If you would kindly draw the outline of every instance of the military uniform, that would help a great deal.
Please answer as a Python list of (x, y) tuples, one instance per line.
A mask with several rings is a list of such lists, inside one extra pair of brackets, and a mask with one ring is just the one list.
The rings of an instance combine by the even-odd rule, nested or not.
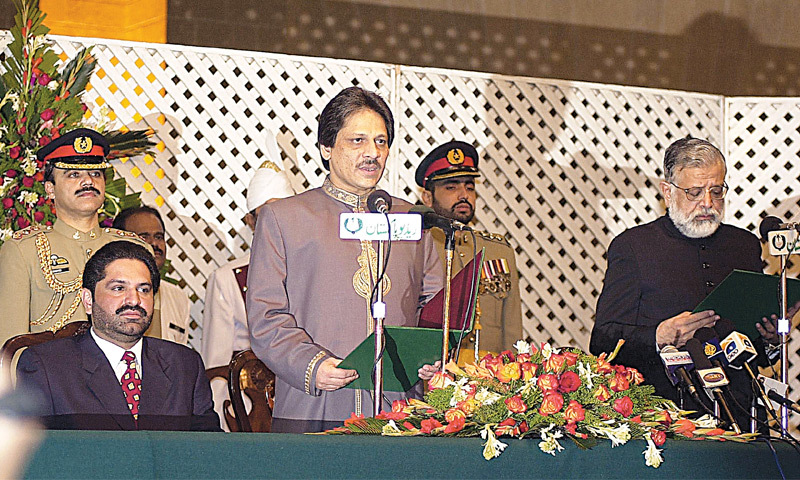
[[(516, 341), (523, 338), (521, 315), (521, 305), (518, 276), (514, 250), (504, 236), (476, 230), (475, 235), (476, 250), (473, 245), (473, 236), (468, 232), (457, 232), (453, 258), (453, 275), (462, 270), (473, 258), (473, 253), (477, 253), (485, 248), (485, 254), (481, 272), (481, 278), (478, 295), (476, 322), (481, 326), (479, 349), (496, 352), (511, 348)], [(443, 270), (445, 257), (444, 244), (445, 238), (444, 231), (432, 228), (431, 232), (442, 260)], [(463, 339), (462, 348), (472, 352), (475, 337), (474, 333)], [(466, 360), (471, 362), (474, 358), (468, 354)]]
[[(91, 254), (104, 245), (115, 240), (128, 240), (142, 245), (152, 253), (151, 247), (134, 234), (120, 230), (100, 227), (95, 216), (93, 228), (87, 233), (72, 227), (63, 220), (57, 220), (53, 226), (34, 225), (14, 233), (5, 241), (0, 251), (0, 343), (13, 336), (30, 332), (54, 331), (68, 323), (88, 319), (80, 299), (83, 269)], [(48, 168), (64, 170), (104, 170), (111, 167), (106, 158), (110, 149), (108, 143), (100, 133), (85, 127), (65, 133), (37, 151), (37, 158), (48, 164), (45, 170), (46, 179)], [(160, 300), (158, 295), (155, 300), (153, 322), (148, 334), (160, 336)]]
[[(523, 338), (519, 284), (514, 251), (504, 236), (476, 230), (474, 243), (472, 234), (464, 231), (456, 232), (454, 240), (453, 276), (464, 268), (480, 250), (485, 248), (485, 254), (481, 268), (481, 277), (476, 308), (476, 326), (480, 327), (479, 350), (498, 352), (511, 348), (515, 342)], [(478, 168), (480, 158), (476, 149), (468, 143), (454, 140), (438, 146), (425, 156), (415, 172), (415, 182), (426, 190), (422, 196), (429, 195), (433, 198), (435, 187), (445, 182), (463, 181), (473, 185), (473, 178), (481, 175)], [(462, 341), (462, 352), (458, 361), (473, 362), (475, 336), (474, 332)], [(439, 229), (431, 229), (445, 271), (445, 232)], [(462, 202), (473, 193), (463, 193)]]
[(3, 313), (0, 323), (0, 342), (22, 333), (55, 330), (72, 321), (88, 320), (80, 300), (80, 291), (84, 266), (92, 253), (107, 243), (117, 240), (128, 240), (150, 248), (147, 244), (131, 232), (97, 226), (88, 232), (81, 232), (57, 220), (53, 226), (32, 226), (14, 233), (0, 248), (0, 302)]

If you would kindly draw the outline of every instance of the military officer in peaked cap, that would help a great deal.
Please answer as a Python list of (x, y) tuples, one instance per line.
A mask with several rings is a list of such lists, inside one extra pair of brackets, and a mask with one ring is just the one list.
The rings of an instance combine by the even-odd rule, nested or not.
[[(496, 352), (511, 348), (516, 341), (522, 338), (521, 306), (518, 277), (514, 252), (504, 235), (475, 230), (475, 246), (470, 232), (456, 232), (453, 266), (453, 275), (461, 270), (473, 257), (473, 253), (485, 248), (485, 255), (481, 271), (481, 281), (479, 289), (478, 312), (476, 324), (480, 326), (479, 349)], [(435, 148), (426, 156), (416, 170), (415, 177), (416, 183), (423, 188), (422, 202), (438, 214), (466, 224), (473, 220), (476, 204), (475, 178), (479, 176), (479, 156), (473, 145), (460, 141), (450, 141)], [(444, 264), (444, 232), (435, 228), (432, 233)], [(474, 333), (461, 346), (471, 352), (474, 347)], [(473, 361), (473, 356), (462, 353), (459, 361)]]
[[(132, 233), (110, 228), (101, 228), (98, 222), (98, 210), (102, 207), (105, 197), (105, 170), (111, 166), (106, 159), (109, 152), (108, 141), (99, 133), (84, 127), (68, 132), (37, 151), (37, 157), (45, 162), (45, 192), (54, 203), (57, 219), (53, 226), (34, 225), (14, 233), (0, 249), (0, 345), (13, 336), (29, 332), (54, 331), (70, 322), (88, 319), (80, 299), (81, 278), (86, 262), (93, 252), (111, 241), (123, 239), (143, 245), (152, 252), (147, 244)], [(160, 327), (150, 335), (160, 336)], [(154, 321), (152, 325), (157, 326), (161, 323)]]

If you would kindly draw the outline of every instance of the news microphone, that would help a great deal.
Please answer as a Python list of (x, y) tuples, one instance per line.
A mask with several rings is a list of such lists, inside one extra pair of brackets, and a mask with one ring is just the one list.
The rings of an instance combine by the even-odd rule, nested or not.
[(731, 412), (720, 387), (727, 386), (729, 382), (722, 368), (712, 366), (711, 362), (705, 354), (703, 345), (697, 338), (690, 338), (685, 345), (696, 368), (696, 373), (707, 393), (715, 399), (720, 408), (728, 419), (731, 426), (736, 434), (740, 434), (741, 430)]
[(702, 343), (705, 355), (706, 355), (715, 367), (723, 368), (729, 365), (716, 332), (711, 327), (702, 327), (695, 332), (694, 337)]
[(445, 230), (471, 231), (471, 228), (461, 222), (445, 217), (434, 212), (432, 208), (422, 205), (414, 205), (408, 212), (419, 214), (423, 217), (423, 229), (427, 229), (435, 227)]
[[(729, 366), (735, 369), (741, 369), (757, 356), (757, 352), (753, 344), (747, 336), (734, 330), (734, 325), (729, 319), (721, 319), (716, 322), (715, 329), (719, 336), (724, 339), (720, 343), (723, 350)], [(751, 377), (755, 378), (748, 364), (747, 369), (750, 373)]]
[(768, 390), (767, 394), (768, 398), (772, 400), (788, 407), (796, 413), (800, 413), (800, 407), (797, 402), (792, 401), (792, 400), (787, 398), (773, 390)]
[(688, 372), (695, 368), (688, 353), (684, 351), (680, 351), (675, 347), (671, 345), (667, 345), (661, 349), (659, 354), (666, 371), (666, 374), (673, 386), (679, 386), (683, 388), (687, 391), (698, 406), (702, 407), (705, 411), (710, 412), (710, 411), (699, 395), (698, 390), (691, 378)]
[(795, 230), (800, 231), (800, 223), (792, 222), (783, 222), (780, 218), (773, 216), (767, 216), (762, 221), (759, 227), (759, 231), (762, 239), (767, 240), (769, 232), (777, 230)]
[(367, 196), (367, 209), (372, 213), (379, 213), (384, 214), (388, 213), (392, 205), (392, 198), (385, 190), (375, 190)]

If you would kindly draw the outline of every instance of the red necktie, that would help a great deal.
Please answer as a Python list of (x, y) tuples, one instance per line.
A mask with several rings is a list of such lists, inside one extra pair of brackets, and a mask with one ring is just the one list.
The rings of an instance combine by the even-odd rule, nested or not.
[(136, 361), (135, 354), (130, 351), (126, 351), (121, 359), (126, 362), (127, 368), (122, 377), (121, 385), (129, 408), (134, 418), (135, 423), (138, 423), (139, 404), (141, 392), (141, 381), (136, 368)]

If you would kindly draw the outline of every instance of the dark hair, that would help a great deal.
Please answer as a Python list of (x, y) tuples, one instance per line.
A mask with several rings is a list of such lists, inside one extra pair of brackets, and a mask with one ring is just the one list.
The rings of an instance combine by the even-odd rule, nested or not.
[(674, 142), (666, 149), (663, 166), (665, 178), (668, 182), (674, 182), (676, 173), (684, 168), (689, 167), (696, 167), (707, 166), (720, 161), (725, 166), (725, 159), (721, 151), (707, 141), (689, 136)]
[(115, 218), (112, 225), (115, 228), (124, 230), (128, 230), (125, 226), (128, 219), (135, 214), (144, 213), (155, 215), (162, 227), (162, 230), (166, 231), (164, 222), (158, 210), (152, 207), (145, 205), (140, 205), (142, 206), (127, 208), (120, 212)]
[(128, 259), (141, 261), (146, 265), (150, 273), (151, 282), (154, 294), (158, 292), (160, 284), (160, 278), (159, 271), (153, 256), (148, 250), (139, 244), (128, 241), (120, 240), (108, 243), (95, 252), (89, 259), (85, 267), (82, 279), (82, 287), (88, 289), (92, 294), (93, 299), (97, 283), (105, 278), (107, 266), (114, 261), (122, 259)]
[[(382, 97), (375, 93), (359, 87), (349, 87), (339, 92), (324, 108), (319, 116), (318, 135), (318, 142), (320, 146), (332, 147), (335, 143), (337, 135), (350, 115), (364, 109), (372, 110), (382, 117), (386, 127), (388, 139), (388, 145), (391, 146), (394, 138), (394, 121), (392, 112)], [(328, 169), (328, 161), (323, 158), (323, 165)]]

